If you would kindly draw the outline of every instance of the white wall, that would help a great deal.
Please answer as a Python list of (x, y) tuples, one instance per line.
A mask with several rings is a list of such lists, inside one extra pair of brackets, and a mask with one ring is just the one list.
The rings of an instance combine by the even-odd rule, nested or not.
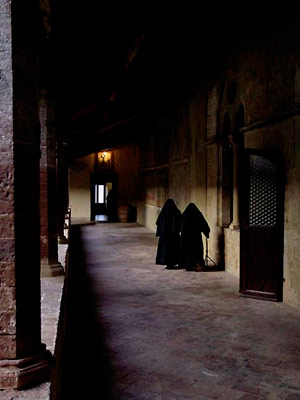
[(77, 160), (70, 166), (69, 171), (69, 177), (70, 181), (69, 186), (69, 201), (71, 208), (72, 215), (71, 213), (72, 218), (75, 222), (79, 219), (85, 221), (90, 221), (90, 175), (93, 169), (93, 162), (94, 158), (93, 154), (88, 156), (81, 158)]

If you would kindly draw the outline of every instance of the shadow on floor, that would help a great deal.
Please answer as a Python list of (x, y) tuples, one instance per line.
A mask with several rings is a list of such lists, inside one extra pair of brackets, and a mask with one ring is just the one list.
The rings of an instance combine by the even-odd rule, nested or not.
[(69, 257), (69, 263), (66, 275), (66, 281), (64, 290), (55, 356), (55, 364), (52, 371), (51, 394), (51, 400), (86, 399), (93, 399), (97, 393), (97, 399), (111, 400), (112, 396), (113, 373), (105, 341), (105, 333), (102, 327), (96, 321), (92, 289), (86, 271), (85, 258), (81, 240), (81, 226), (72, 226), (70, 234)]

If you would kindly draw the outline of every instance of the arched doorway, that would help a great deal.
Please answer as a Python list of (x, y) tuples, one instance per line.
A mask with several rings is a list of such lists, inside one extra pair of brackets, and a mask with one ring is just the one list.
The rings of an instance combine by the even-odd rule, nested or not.
[(251, 297), (276, 301), (282, 301), (283, 271), (283, 192), (283, 182), (280, 164), (261, 150), (245, 149), (243, 160), (243, 176), (241, 188), (242, 193), (241, 228), (241, 260), (240, 283), (240, 292), (245, 295)]

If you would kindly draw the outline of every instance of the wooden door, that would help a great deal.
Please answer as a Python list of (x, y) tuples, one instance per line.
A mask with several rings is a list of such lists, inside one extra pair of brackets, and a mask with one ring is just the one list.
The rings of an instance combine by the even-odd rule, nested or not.
[(240, 283), (240, 292), (245, 295), (251, 297), (276, 301), (282, 301), (283, 271), (283, 188), (281, 175), (281, 171), (278, 164), (263, 152), (255, 150), (245, 150), (243, 160), (242, 188), (241, 199), (242, 203), (241, 228), (241, 260)]

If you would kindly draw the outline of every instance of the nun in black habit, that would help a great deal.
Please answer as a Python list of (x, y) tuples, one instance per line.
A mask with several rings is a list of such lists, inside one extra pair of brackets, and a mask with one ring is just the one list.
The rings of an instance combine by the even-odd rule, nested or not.
[(199, 266), (204, 268), (205, 264), (203, 256), (203, 251), (202, 232), (207, 238), (209, 237), (210, 229), (208, 224), (201, 212), (194, 203), (190, 203), (182, 214), (181, 221), (181, 232), (180, 255), (180, 266), (188, 270), (198, 270)]
[(179, 233), (180, 229), (181, 213), (175, 204), (174, 199), (168, 199), (164, 205), (158, 217), (156, 222), (157, 228), (156, 234), (159, 238), (156, 259), (156, 264), (167, 265), (167, 269), (173, 269), (178, 264), (179, 260), (180, 235)]

